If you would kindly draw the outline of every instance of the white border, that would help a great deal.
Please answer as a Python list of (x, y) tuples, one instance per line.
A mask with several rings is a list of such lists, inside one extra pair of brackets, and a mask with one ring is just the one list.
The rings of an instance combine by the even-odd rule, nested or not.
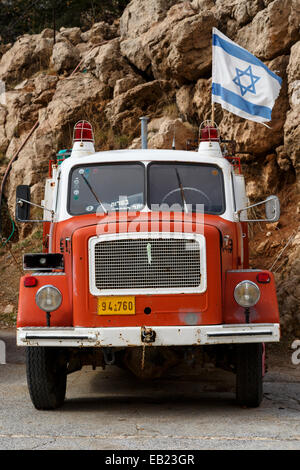
[[(89, 275), (89, 285), (90, 293), (95, 296), (109, 295), (113, 295), (117, 296), (122, 295), (164, 294), (200, 293), (206, 292), (207, 286), (206, 257), (206, 243), (204, 235), (200, 234), (169, 232), (138, 232), (134, 233), (127, 233), (103, 235), (90, 238), (88, 243)], [(100, 290), (96, 288), (95, 281), (95, 273), (94, 248), (97, 243), (110, 240), (133, 239), (140, 239), (144, 239), (161, 238), (159, 239), (169, 238), (189, 240), (193, 239), (199, 243), (200, 253), (200, 267), (201, 281), (199, 287), (175, 288), (162, 288), (164, 289), (155, 288), (115, 289), (106, 289)]]

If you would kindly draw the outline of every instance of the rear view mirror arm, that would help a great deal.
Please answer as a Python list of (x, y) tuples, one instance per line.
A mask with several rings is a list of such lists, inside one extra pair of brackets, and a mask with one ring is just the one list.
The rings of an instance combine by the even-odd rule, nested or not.
[[(23, 206), (24, 203), (26, 203), (36, 207), (38, 207), (51, 213), (52, 219), (53, 219), (55, 213), (53, 210), (49, 209), (48, 208), (43, 206), (29, 201), (22, 198), (18, 198), (17, 203), (18, 205)], [(25, 222), (44, 222), (44, 220), (28, 220)]]
[[(248, 206), (235, 212), (236, 215), (239, 215), (241, 212), (257, 206), (260, 205), (265, 204), (266, 202), (266, 200), (253, 204)], [(257, 220), (259, 219), (254, 219)]]
[[(269, 201), (268, 200), (276, 199), (276, 196), (270, 196), (270, 197), (264, 200), (254, 204), (252, 204), (244, 208), (238, 210), (234, 212), (234, 215), (237, 220), (239, 220), (239, 217), (241, 213), (242, 212), (252, 208), (260, 205), (265, 204)], [(247, 222), (266, 222), (266, 219), (247, 219)], [(271, 221), (270, 219), (269, 221)]]

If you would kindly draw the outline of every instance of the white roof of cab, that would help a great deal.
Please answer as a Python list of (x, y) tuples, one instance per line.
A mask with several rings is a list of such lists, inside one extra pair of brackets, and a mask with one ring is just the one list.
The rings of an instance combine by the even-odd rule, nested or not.
[(152, 149), (128, 149), (124, 150), (117, 150), (97, 152), (87, 156), (81, 157), (71, 157), (65, 160), (61, 165), (63, 169), (68, 171), (72, 166), (83, 164), (104, 163), (117, 162), (122, 163), (131, 162), (174, 161), (183, 162), (206, 163), (215, 164), (222, 168), (227, 169), (231, 168), (230, 163), (217, 152), (212, 150), (205, 152), (198, 152), (178, 150)]

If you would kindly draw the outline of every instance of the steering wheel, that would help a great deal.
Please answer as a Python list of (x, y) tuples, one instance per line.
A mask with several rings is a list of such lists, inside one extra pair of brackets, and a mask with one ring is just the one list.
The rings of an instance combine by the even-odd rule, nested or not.
[[(207, 202), (207, 210), (210, 210), (212, 203), (209, 197), (202, 191), (198, 189), (191, 187), (184, 187), (182, 188), (184, 192), (188, 190), (189, 191), (194, 191), (201, 194), (201, 196), (205, 198)], [(162, 204), (165, 203), (168, 198), (169, 197), (173, 194), (181, 191), (181, 188), (175, 188), (175, 189), (170, 191), (164, 196), (162, 200)]]

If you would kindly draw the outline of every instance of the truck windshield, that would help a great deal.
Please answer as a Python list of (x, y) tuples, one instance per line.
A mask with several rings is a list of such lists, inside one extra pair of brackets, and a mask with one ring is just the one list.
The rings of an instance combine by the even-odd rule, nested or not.
[(168, 162), (155, 163), (148, 165), (148, 205), (153, 210), (158, 210), (171, 211), (175, 210), (202, 211), (204, 206), (204, 212), (212, 214), (222, 214), (225, 210), (224, 186), (222, 170), (214, 164), (203, 164)]
[(84, 165), (77, 166), (73, 168), (70, 175), (68, 209), (70, 214), (75, 215), (97, 212), (107, 212), (123, 210), (141, 210), (144, 206), (145, 168), (143, 164), (137, 163), (118, 164), (106, 164)]

